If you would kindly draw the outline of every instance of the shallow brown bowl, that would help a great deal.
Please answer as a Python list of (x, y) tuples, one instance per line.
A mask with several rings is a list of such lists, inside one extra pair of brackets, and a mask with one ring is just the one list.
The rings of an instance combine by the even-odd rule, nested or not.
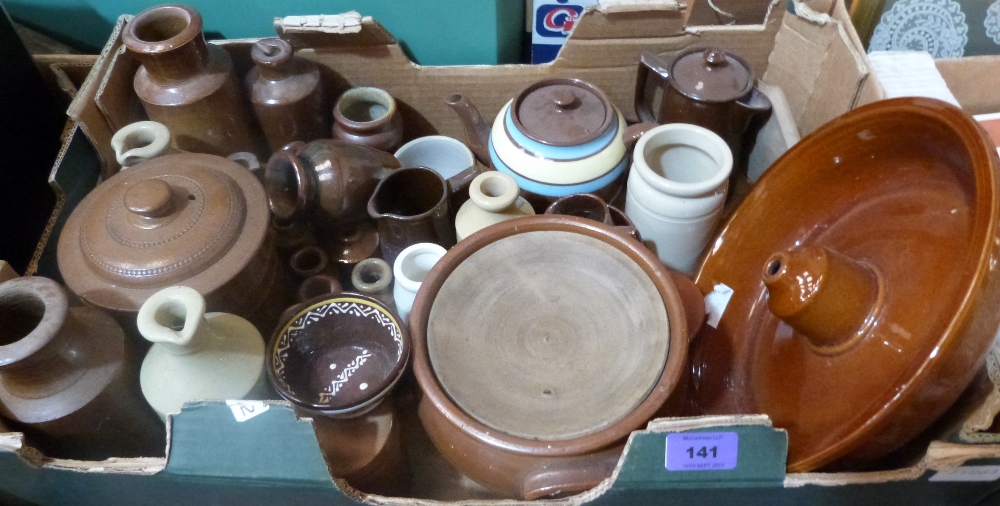
[(305, 409), (327, 416), (357, 416), (376, 406), (402, 375), (409, 358), (410, 344), (408, 333), (396, 314), (376, 299), (356, 293), (343, 292), (321, 296), (295, 306), (285, 313), (267, 348), (269, 377), (276, 391), (284, 398)]
[[(705, 326), (692, 346), (694, 401), (703, 414), (765, 413), (789, 434), (788, 471), (848, 468), (895, 450), (926, 428), (956, 400), (979, 369), (1000, 325), (1000, 283), (995, 265), (998, 245), (998, 159), (995, 147), (973, 119), (957, 108), (933, 99), (910, 98), (881, 101), (855, 110), (823, 126), (788, 151), (766, 173), (719, 234), (698, 275), (697, 284), (706, 293), (722, 283), (734, 291), (717, 327)], [(788, 297), (780, 283), (795, 285), (791, 293), (842, 292), (831, 298)], [(800, 276), (785, 275), (807, 264)]]

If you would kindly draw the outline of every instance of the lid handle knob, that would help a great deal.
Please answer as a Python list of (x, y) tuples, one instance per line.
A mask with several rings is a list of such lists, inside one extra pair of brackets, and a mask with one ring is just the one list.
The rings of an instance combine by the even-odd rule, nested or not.
[(703, 54), (706, 64), (710, 67), (720, 67), (728, 64), (728, 60), (724, 51), (718, 48), (710, 48), (705, 50)]
[(568, 89), (559, 89), (553, 93), (553, 101), (559, 110), (575, 109), (581, 105), (580, 99)]
[(161, 179), (152, 178), (140, 181), (126, 191), (124, 197), (125, 206), (132, 212), (147, 218), (156, 218), (166, 216), (173, 210), (172, 193), (170, 185)]

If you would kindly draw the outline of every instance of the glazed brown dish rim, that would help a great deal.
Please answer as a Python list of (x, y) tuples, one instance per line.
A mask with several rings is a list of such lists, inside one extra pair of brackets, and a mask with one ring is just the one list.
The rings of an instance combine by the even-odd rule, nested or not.
[[(500, 449), (535, 456), (564, 456), (585, 454), (619, 442), (653, 417), (677, 386), (688, 362), (688, 344), (686, 320), (680, 295), (668, 272), (655, 255), (633, 239), (626, 237), (613, 228), (589, 219), (562, 215), (537, 215), (511, 219), (481, 229), (457, 244), (429, 272), (416, 296), (410, 317), (410, 329), (413, 353), (413, 371), (425, 396), (445, 418), (477, 440)], [(662, 298), (670, 326), (669, 353), (660, 377), (647, 397), (629, 414), (596, 432), (568, 440), (541, 440), (516, 437), (491, 428), (462, 411), (446, 393), (433, 372), (426, 343), (426, 328), (435, 297), (451, 273), (468, 257), (493, 242), (518, 234), (538, 231), (561, 231), (581, 234), (598, 240), (615, 248), (629, 257), (648, 275)]]
[[(401, 377), (410, 361), (412, 342), (408, 328), (401, 320), (397, 313), (375, 298), (355, 292), (344, 291), (339, 293), (319, 295), (291, 307), (298, 308), (286, 318), (281, 320), (268, 341), (265, 350), (267, 375), (275, 391), (283, 398), (301, 407), (321, 413), (348, 415), (383, 398)], [(400, 330), (402, 349), (400, 356), (385, 379), (370, 387), (374, 395), (361, 402), (344, 407), (333, 407), (328, 404), (320, 404), (304, 401), (281, 387), (282, 381), (276, 377), (274, 369), (274, 357), (279, 338), (286, 328), (303, 312), (316, 305), (345, 298), (354, 298), (364, 300), (389, 315)]]
[[(982, 128), (960, 109), (935, 99), (912, 97), (903, 97), (876, 102), (868, 105), (861, 112), (849, 112), (849, 119), (838, 118), (825, 124), (797, 144), (796, 151), (807, 148), (812, 144), (819, 143), (828, 132), (842, 128), (847, 121), (854, 122), (867, 117), (901, 114), (911, 118), (914, 114), (929, 117), (934, 121), (949, 125), (970, 150), (976, 191), (991, 190), (990, 205), (981, 203), (976, 207), (971, 236), (983, 238), (973, 279), (967, 288), (960, 307), (948, 323), (945, 333), (938, 342), (938, 353), (925, 359), (904, 389), (893, 400), (891, 407), (883, 409), (838, 442), (806, 459), (788, 463), (788, 473), (805, 472), (821, 468), (849, 455), (851, 451), (867, 441), (866, 434), (878, 433), (892, 418), (892, 414), (906, 406), (914, 396), (920, 396), (924, 385), (932, 375), (929, 371), (944, 366), (944, 360), (934, 360), (938, 356), (947, 356), (960, 342), (953, 337), (960, 331), (959, 327), (972, 321), (970, 313), (982, 303), (982, 286), (985, 282), (984, 272), (988, 271), (994, 242), (985, 238), (995, 236), (1000, 220), (1000, 211), (996, 204), (1000, 195), (996, 173), (1000, 168), (996, 147)], [(771, 180), (781, 176), (779, 171), (768, 170), (757, 183), (754, 190), (726, 222), (715, 237), (723, 239), (732, 225), (748, 212), (745, 205)], [(784, 165), (794, 152), (790, 150), (773, 164), (772, 168)], [(695, 281), (701, 282), (708, 257), (699, 268)], [(985, 361), (985, 350), (980, 354)]]

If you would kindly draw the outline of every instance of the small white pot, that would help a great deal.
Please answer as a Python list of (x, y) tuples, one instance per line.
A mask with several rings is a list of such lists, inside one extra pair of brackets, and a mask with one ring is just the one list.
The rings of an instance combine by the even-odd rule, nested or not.
[(393, 267), (394, 283), (393, 294), (397, 312), (404, 323), (408, 323), (408, 318), (417, 292), (426, 276), (436, 263), (445, 255), (446, 251), (442, 246), (431, 243), (418, 243), (405, 248), (397, 257)]
[(723, 139), (709, 130), (698, 126), (678, 123), (658, 126), (645, 133), (636, 144), (631, 172), (628, 179), (625, 213), (634, 223), (646, 243), (668, 267), (692, 275), (698, 260), (714, 234), (720, 219), (728, 188), (728, 180), (732, 170), (733, 160), (731, 150)]

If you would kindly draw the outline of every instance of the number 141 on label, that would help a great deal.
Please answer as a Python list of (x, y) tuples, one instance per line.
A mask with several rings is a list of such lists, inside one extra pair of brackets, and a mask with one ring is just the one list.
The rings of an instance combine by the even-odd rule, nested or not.
[(666, 439), (665, 465), (668, 471), (717, 471), (734, 469), (738, 462), (738, 434), (734, 432), (693, 432), (689, 433), (669, 434)]

